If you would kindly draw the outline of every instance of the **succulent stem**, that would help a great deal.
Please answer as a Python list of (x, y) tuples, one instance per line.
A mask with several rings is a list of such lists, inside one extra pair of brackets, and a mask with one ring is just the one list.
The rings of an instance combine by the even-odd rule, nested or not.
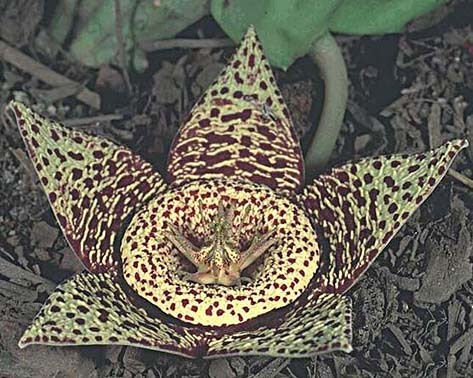
[(322, 114), (319, 123), (311, 141), (305, 158), (306, 170), (306, 179), (311, 181), (314, 176), (322, 171), (328, 162), (336, 142), (344, 117), (348, 95), (348, 80), (347, 71), (343, 56), (339, 47), (332, 35), (328, 31), (325, 35), (318, 39), (310, 53), (311, 58), (318, 67), (324, 80), (325, 94)]

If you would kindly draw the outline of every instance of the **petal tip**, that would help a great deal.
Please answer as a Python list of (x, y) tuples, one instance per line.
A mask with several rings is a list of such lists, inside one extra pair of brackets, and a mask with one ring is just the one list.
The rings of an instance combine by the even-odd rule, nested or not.
[(12, 110), (15, 115), (17, 122), (18, 122), (22, 115), (30, 111), (29, 108), (22, 103), (15, 100), (11, 100), (6, 107), (6, 108)]

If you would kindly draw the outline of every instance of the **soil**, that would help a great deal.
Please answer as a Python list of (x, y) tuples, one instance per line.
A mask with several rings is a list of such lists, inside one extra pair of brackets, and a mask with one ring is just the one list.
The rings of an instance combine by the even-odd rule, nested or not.
[[(473, 284), (471, 263), (473, 228), (473, 189), (448, 175), (426, 203), (415, 213), (365, 275), (349, 293), (354, 302), (354, 351), (350, 354), (337, 352), (308, 359), (241, 357), (208, 361), (186, 359), (166, 354), (127, 347), (31, 347), (21, 350), (16, 347), (19, 337), (54, 287), (64, 279), (82, 270), (82, 266), (67, 245), (56, 223), (9, 113), (2, 110), (0, 129), (0, 377), (383, 377), (473, 377)], [(425, 150), (449, 139), (468, 136), (473, 143), (473, 29), (467, 18), (473, 13), (472, 1), (455, 1), (409, 25), (402, 34), (374, 37), (337, 36), (346, 58), (351, 83), (348, 111), (331, 165), (364, 156)], [(232, 49), (173, 50), (149, 54), (150, 66), (144, 74), (130, 74), (134, 95), (128, 96), (126, 83), (119, 68), (108, 65), (96, 70), (83, 67), (62, 54), (50, 55), (36, 48), (36, 39), (44, 28), (47, 18), (40, 7), (31, 7), (29, 1), (11, 2), (0, 0), (0, 25), (10, 25), (0, 29), (0, 38), (37, 61), (99, 93), (102, 100), (101, 110), (95, 110), (79, 101), (66, 90), (44, 84), (32, 75), (0, 59), (0, 110), (12, 99), (20, 100), (47, 116), (63, 120), (69, 125), (108, 137), (128, 146), (154, 164), (160, 172), (164, 172), (167, 153), (173, 136), (191, 106), (220, 70)], [(302, 57), (286, 72), (277, 71), (277, 78), (290, 109), (304, 148), (317, 121), (323, 99), (322, 82), (310, 60)], [(223, 33), (211, 19), (205, 18), (179, 35), (195, 39), (203, 29), (208, 37), (224, 37)], [(456, 160), (453, 168), (465, 177), (473, 177), (473, 151), (471, 147)], [(82, 118), (98, 115), (93, 123)]]

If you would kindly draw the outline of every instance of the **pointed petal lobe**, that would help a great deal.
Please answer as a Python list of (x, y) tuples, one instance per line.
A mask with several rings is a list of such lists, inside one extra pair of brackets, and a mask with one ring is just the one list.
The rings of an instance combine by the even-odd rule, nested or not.
[(227, 66), (193, 109), (187, 122), (182, 126), (174, 140), (169, 156), (168, 175), (169, 181), (176, 185), (201, 178), (236, 177), (278, 189), (299, 190), (303, 183), (303, 160), (298, 141), (295, 136), (288, 111), (263, 52), (254, 30), (250, 27), (240, 47)]
[(335, 294), (326, 293), (318, 296), (301, 307), (296, 307), (289, 312), (277, 326), (272, 325), (264, 326), (252, 330), (226, 334), (214, 340), (209, 341), (208, 355), (212, 357), (234, 355), (265, 355), (292, 358), (309, 357), (319, 353), (324, 353), (337, 350), (348, 352), (352, 351), (351, 342), (351, 302), (350, 298)]
[(154, 171), (151, 165), (145, 162), (126, 148), (118, 146), (103, 138), (67, 128), (56, 122), (50, 121), (36, 114), (22, 104), (13, 102), (11, 106), (16, 115), (18, 125), (30, 156), (61, 228), (71, 246), (88, 270), (95, 272), (106, 271), (114, 267), (118, 260), (113, 255), (114, 242), (127, 216), (154, 194), (163, 190), (165, 185), (159, 174)]
[(348, 290), (373, 261), (405, 222), (435, 188), (460, 150), (468, 145), (466, 140), (456, 140), (445, 144), (439, 148), (429, 152), (411, 155), (398, 155), (369, 158), (333, 169), (328, 174), (318, 177), (313, 184), (307, 187), (302, 194), (302, 201), (308, 211), (313, 217), (314, 224), (321, 228), (330, 250), (322, 283), (328, 291), (342, 293)]
[(58, 286), (37, 315), (20, 340), (19, 344), (21, 348), (33, 344), (60, 345), (105, 345), (114, 344), (135, 346), (191, 356), (193, 349), (197, 346), (196, 339), (180, 327), (173, 327), (158, 319), (148, 316), (144, 310), (140, 309), (130, 302), (122, 287), (112, 279), (109, 273), (99, 274), (84, 273), (77, 275)]
[(351, 300), (336, 294), (322, 294), (308, 303), (303, 307), (290, 310), (284, 320), (276, 319), (274, 324), (270, 321), (250, 330), (242, 330), (245, 325), (233, 329), (196, 327), (177, 322), (164, 321), (160, 316), (152, 315), (135, 304), (126, 293), (122, 285), (117, 282), (107, 273), (97, 274), (83, 273), (75, 276), (63, 283), (54, 291), (19, 341), (20, 348), (36, 344), (61, 346), (70, 345), (127, 345), (171, 353), (189, 357), (213, 357), (233, 355), (262, 355), (292, 357), (306, 357), (318, 353), (338, 350), (351, 351)]

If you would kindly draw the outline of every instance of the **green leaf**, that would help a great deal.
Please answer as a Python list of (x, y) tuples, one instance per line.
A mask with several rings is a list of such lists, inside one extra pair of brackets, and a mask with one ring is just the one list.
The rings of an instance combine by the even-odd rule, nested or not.
[(446, 0), (345, 0), (341, 6), (337, 9), (330, 22), (329, 29), (333, 32), (351, 34), (380, 34), (400, 32), (406, 23), (419, 16), (430, 11), (446, 2)]
[[(154, 5), (153, 1), (130, 0), (120, 2), (121, 10), (122, 30), (128, 62), (134, 62), (137, 69), (143, 69), (147, 66), (143, 52), (138, 50), (137, 42), (147, 39), (154, 40), (172, 38), (179, 32), (208, 13), (208, 0), (161, 0), (159, 6)], [(115, 0), (103, 0), (99, 3), (95, 0), (82, 0), (78, 13), (87, 13), (85, 17), (80, 17), (77, 32), (71, 41), (70, 51), (78, 60), (87, 65), (96, 67), (102, 64), (113, 63), (118, 63), (118, 46), (116, 37), (115, 16)]]
[(211, 12), (213, 16), (226, 33), (235, 41), (239, 41), (250, 25), (254, 25), (257, 33), (264, 47), (267, 56), (272, 64), (286, 70), (295, 59), (306, 54), (310, 49), (315, 40), (323, 34), (327, 29), (330, 17), (343, 0), (293, 0), (289, 1), (275, 0), (213, 0), (211, 4)]

